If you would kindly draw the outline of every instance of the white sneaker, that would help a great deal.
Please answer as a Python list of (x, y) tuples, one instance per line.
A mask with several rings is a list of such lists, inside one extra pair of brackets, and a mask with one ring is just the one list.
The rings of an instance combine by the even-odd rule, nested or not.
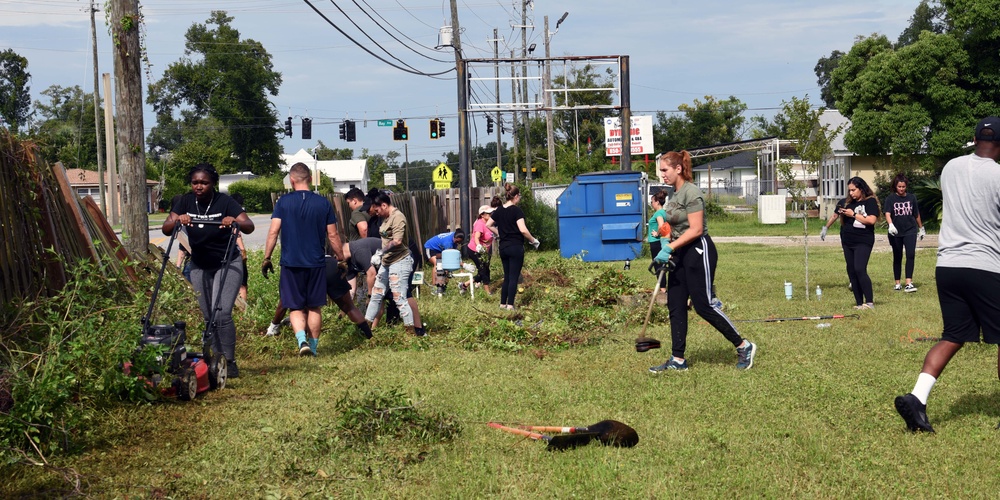
[(903, 290), (907, 293), (915, 292), (917, 291), (917, 287), (916, 287), (911, 283), (907, 284), (906, 284)]
[(280, 324), (271, 323), (266, 332), (265, 335), (270, 337), (277, 336), (279, 332), (280, 328)]
[(894, 291), (901, 291), (903, 288), (901, 284), (897, 283), (894, 286)]

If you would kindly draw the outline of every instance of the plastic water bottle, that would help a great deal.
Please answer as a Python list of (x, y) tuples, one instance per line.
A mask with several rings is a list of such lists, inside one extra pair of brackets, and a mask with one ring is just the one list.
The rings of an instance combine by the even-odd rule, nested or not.
[(821, 329), (830, 327), (831, 325), (831, 323), (820, 323), (816, 325), (816, 327)]
[(816, 295), (816, 299), (819, 301), (823, 300), (822, 299), (822, 291), (819, 285), (817, 285), (815, 293)]
[(793, 289), (792, 287), (792, 283), (788, 281), (784, 282), (784, 291), (786, 299), (787, 300), (791, 300), (792, 296)]
[(624, 266), (624, 270), (630, 270), (630, 261), (631, 260), (627, 259)]

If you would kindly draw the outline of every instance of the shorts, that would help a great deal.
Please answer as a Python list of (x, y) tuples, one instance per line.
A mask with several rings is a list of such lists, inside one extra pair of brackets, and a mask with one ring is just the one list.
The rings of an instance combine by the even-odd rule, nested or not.
[(326, 257), (326, 265), (325, 269), (326, 279), (326, 295), (332, 300), (336, 300), (350, 292), (351, 287), (348, 281), (340, 273), (338, 267), (338, 260), (334, 257)]
[(982, 341), (989, 344), (1000, 344), (1000, 274), (976, 269), (936, 267), (935, 276), (938, 286), (938, 294), (944, 326), (942, 334), (942, 340), (958, 343), (977, 342), (981, 341), (980, 332), (982, 332)]
[(327, 302), (327, 292), (326, 269), (321, 267), (309, 268), (283, 266), (280, 273), (279, 284), (279, 292), (281, 301), (284, 307), (293, 310), (300, 310), (323, 307)]
[(428, 259), (433, 258), (438, 258), (442, 256), (442, 252), (438, 250), (428, 249), (430, 248), (425, 248), (425, 255), (426, 255)]

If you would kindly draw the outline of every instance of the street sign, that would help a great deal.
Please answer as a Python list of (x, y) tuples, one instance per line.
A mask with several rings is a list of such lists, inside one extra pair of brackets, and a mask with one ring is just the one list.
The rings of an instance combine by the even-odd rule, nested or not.
[(382, 127), (390, 127), (394, 125), (394, 120), (389, 119), (391, 120), (378, 120), (377, 122), (377, 126)]
[(435, 189), (446, 189), (451, 187), (453, 176), (452, 170), (444, 163), (440, 163), (434, 170), (433, 175), (433, 180), (435, 185)]
[(500, 166), (495, 166), (491, 171), (490, 176), (491, 174), (491, 180), (496, 183), (496, 182), (500, 182), (501, 179), (503, 175), (503, 173), (499, 167)]
[(507, 172), (506, 175), (506, 181), (507, 183), (511, 183), (515, 182), (514, 175), (514, 173), (512, 172)]
[(388, 186), (395, 185), (396, 185), (397, 181), (396, 180), (396, 173), (392, 172), (394, 173), (384, 173), (384, 185)]

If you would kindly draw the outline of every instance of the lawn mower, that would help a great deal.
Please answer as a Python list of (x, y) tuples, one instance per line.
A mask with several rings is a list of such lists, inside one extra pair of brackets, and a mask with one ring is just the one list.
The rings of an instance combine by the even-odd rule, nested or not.
[[(177, 227), (170, 237), (157, 278), (146, 315), (142, 319), (142, 331), (136, 356), (155, 349), (155, 360), (161, 369), (150, 367), (134, 374), (165, 395), (187, 401), (206, 391), (224, 388), (228, 377), (227, 360), (221, 354), (215, 322), (216, 313), (221, 309), (221, 286), (202, 334), (203, 348), (202, 353), (186, 351), (186, 322), (180, 321), (169, 324), (152, 324), (152, 315), (174, 240), (181, 229)], [(225, 281), (238, 228), (234, 225), (227, 248), (221, 280)], [(125, 372), (129, 374), (136, 365), (134, 361), (125, 365)], [(218, 222), (198, 221), (199, 226), (207, 225), (218, 226)], [(169, 383), (163, 378), (162, 373), (169, 375)]]

